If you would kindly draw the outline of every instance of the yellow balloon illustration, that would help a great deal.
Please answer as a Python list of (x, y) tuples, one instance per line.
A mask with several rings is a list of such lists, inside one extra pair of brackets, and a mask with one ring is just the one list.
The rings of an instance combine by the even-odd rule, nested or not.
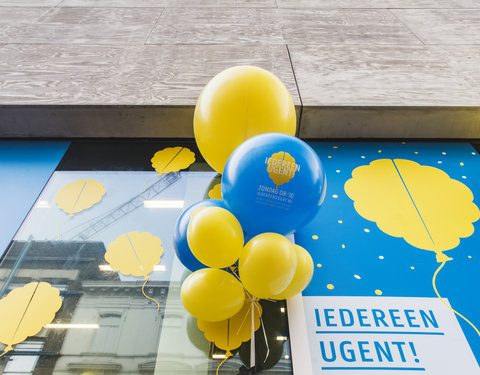
[(71, 216), (91, 207), (102, 199), (106, 192), (104, 185), (100, 182), (92, 179), (82, 179), (68, 184), (57, 192), (55, 200), (58, 207)]
[(394, 237), (402, 237), (411, 245), (421, 249), (435, 252), (438, 263), (449, 259), (443, 252), (454, 248), (459, 245), (460, 239), (472, 235), (474, 230), (472, 223), (478, 220), (480, 216), (479, 208), (473, 203), (473, 195), (469, 188), (459, 181), (451, 179), (445, 172), (433, 167), (420, 165), (412, 161), (401, 159), (381, 159), (373, 161), (369, 166), (361, 166), (355, 169), (352, 174), (353, 178), (347, 181), (345, 185), (345, 192), (354, 202), (355, 208), (360, 215), (366, 219), (376, 222), (380, 230)]
[(269, 159), (268, 157), (267, 171), (270, 177), (276, 186), (276, 188), (281, 185), (290, 181), (295, 175), (297, 167), (295, 163), (295, 159), (289, 154), (285, 152), (278, 152), (273, 154)]
[(222, 199), (221, 186), (220, 182), (219, 184), (216, 184), (208, 193), (208, 197), (211, 199)]
[(13, 350), (12, 346), (25, 340), (27, 337), (36, 335), (44, 326), (52, 322), (56, 313), (60, 308), (62, 304), (62, 300), (58, 289), (45, 282), (32, 282), (21, 287), (14, 289), (5, 297), (0, 302), (0, 342), (7, 345), (2, 355), (9, 351)]
[(159, 305), (157, 301), (147, 296), (144, 291), (145, 285), (149, 278), (148, 274), (154, 270), (154, 266), (160, 263), (160, 259), (164, 252), (162, 245), (162, 241), (157, 237), (147, 232), (130, 232), (121, 235), (109, 245), (104, 257), (113, 270), (120, 272), (125, 275), (130, 275), (138, 277), (143, 276), (145, 281), (142, 287), (142, 292), (145, 297), (153, 301), (157, 304), (157, 310), (159, 309)]
[(188, 168), (195, 160), (195, 155), (190, 149), (183, 147), (178, 146), (176, 147), (169, 147), (155, 153), (151, 160), (152, 166), (159, 174), (175, 172)]
[(352, 173), (352, 178), (345, 183), (345, 192), (354, 202), (354, 207), (361, 216), (377, 223), (378, 228), (387, 234), (396, 237), (403, 237), (407, 243), (417, 248), (434, 252), (437, 260), (441, 264), (433, 275), (432, 283), (436, 294), (448, 308), (472, 326), (480, 337), (480, 331), (469, 320), (449, 306), (441, 297), (436, 286), (436, 277), (447, 261), (453, 260), (443, 253), (458, 246), (461, 238), (470, 237), (474, 231), (473, 223), (480, 218), (480, 210), (473, 202), (473, 195), (470, 189), (441, 170), (430, 166), (423, 166), (413, 161), (401, 159), (378, 159), (365, 166), (357, 167)]
[(209, 322), (201, 320), (197, 321), (198, 328), (203, 331), (206, 339), (211, 342), (214, 342), (217, 347), (226, 351), (230, 351), (240, 347), (242, 343), (251, 340), (251, 329), (252, 321), (251, 317), (252, 309), (253, 307), (254, 319), (254, 331), (258, 330), (260, 326), (260, 318), (262, 311), (260, 304), (246, 299), (242, 308), (239, 312), (229, 319), (217, 322)]

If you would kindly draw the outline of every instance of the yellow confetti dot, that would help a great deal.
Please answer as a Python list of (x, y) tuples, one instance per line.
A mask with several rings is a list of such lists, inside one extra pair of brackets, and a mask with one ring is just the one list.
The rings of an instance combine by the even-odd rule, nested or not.
[(460, 162), (460, 166), (464, 166), (464, 163), (462, 162)]
[(338, 220), (338, 224), (339, 222), (340, 224), (344, 222), (342, 220)]
[(377, 289), (376, 291), (375, 289), (375, 294), (380, 295), (382, 295), (383, 292), (381, 290)]
[(318, 238), (318, 236), (316, 235), (312, 235), (312, 239), (317, 240)]
[(378, 153), (382, 153), (382, 150), (378, 150)]
[(418, 154), (418, 152), (413, 152), (416, 154)]
[(334, 149), (337, 149), (339, 147), (337, 146), (333, 146)]
[(469, 255), (468, 258), (471, 259), (473, 257)]
[(406, 144), (406, 142), (402, 142), (402, 144)]
[(322, 267), (322, 264), (318, 263), (320, 264), (317, 264), (317, 267), (320, 268)]
[(332, 158), (329, 154), (328, 158)]
[(334, 289), (334, 285), (332, 284), (327, 284), (327, 288), (330, 290)]
[(343, 243), (341, 246), (344, 250), (345, 246)]
[(416, 268), (412, 266), (410, 268), (413, 270)]

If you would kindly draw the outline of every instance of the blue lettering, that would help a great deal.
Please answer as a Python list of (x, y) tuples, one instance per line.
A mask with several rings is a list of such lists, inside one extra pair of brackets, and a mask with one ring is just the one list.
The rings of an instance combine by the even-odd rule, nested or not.
[(438, 324), (436, 320), (432, 310), (429, 310), (430, 316), (430, 318), (425, 311), (421, 310), (420, 311), (420, 315), (423, 321), (426, 328), (430, 327), (429, 326), (427, 321), (429, 321), (432, 325), (435, 328), (439, 328)]
[[(355, 354), (354, 350), (350, 348), (350, 349), (345, 350), (345, 345), (351, 345), (353, 344), (349, 341), (342, 341), (340, 345), (340, 352), (343, 359), (347, 362), (355, 362), (356, 360)], [(347, 358), (346, 354), (347, 352), (349, 356)]]
[(335, 317), (331, 315), (329, 315), (329, 312), (334, 312), (334, 309), (324, 309), (324, 310), (326, 325), (327, 326), (331, 327), (332, 326), (336, 327), (337, 325), (336, 323), (332, 323), (329, 321)]
[(363, 313), (361, 312), (366, 313), (367, 310), (365, 309), (357, 309), (357, 313), (359, 320), (360, 326), (365, 327), (371, 327), (371, 324), (367, 323), (364, 323), (364, 320), (367, 319), (367, 316), (361, 314)]
[(327, 362), (334, 362), (336, 359), (336, 355), (335, 351), (334, 344), (331, 340), (330, 342), (330, 345), (331, 357), (329, 358), (328, 359), (325, 351), (324, 342), (322, 341), (320, 341), (320, 346), (323, 359)]
[(374, 319), (376, 327), (380, 327), (379, 322), (383, 322), (382, 323), (384, 327), (388, 327), (388, 324), (385, 322), (384, 317), (385, 319), (385, 314), (382, 310), (376, 309), (372, 309), (372, 312)]
[(387, 341), (384, 342), (384, 347), (382, 347), (380, 343), (375, 341), (374, 344), (378, 359), (379, 362), (383, 362), (382, 354), (388, 362), (393, 362), (393, 357), (392, 355)]
[(406, 344), (405, 342), (392, 342), (392, 345), (396, 345), (398, 348), (398, 349), (402, 362), (406, 362), (406, 361), (402, 346)]
[[(342, 326), (346, 327), (353, 326), (354, 322), (353, 315), (351, 311), (347, 309), (339, 309), (339, 312)], [(347, 323), (347, 320), (346, 322), (345, 315), (347, 315), (349, 320)]]
[(389, 311), (391, 319), (392, 319), (393, 325), (395, 327), (404, 327), (404, 325), (403, 324), (399, 324), (398, 325), (397, 320), (400, 320), (400, 317), (395, 315), (394, 314), (394, 313), (398, 313), (400, 311), (397, 309), (390, 309)]
[(416, 320), (416, 317), (409, 314), (414, 313), (414, 310), (405, 310), (405, 315), (407, 320), (410, 327), (420, 327), (420, 325), (416, 324), (413, 323), (414, 320)]
[(315, 311), (316, 323), (318, 327), (321, 327), (320, 314), (318, 309), (315, 309)]
[(373, 362), (373, 359), (371, 358), (366, 358), (365, 355), (366, 354), (370, 352), (370, 350), (366, 348), (364, 348), (364, 345), (368, 345), (370, 343), (366, 341), (359, 341), (358, 343), (360, 354), (361, 357), (363, 362)]

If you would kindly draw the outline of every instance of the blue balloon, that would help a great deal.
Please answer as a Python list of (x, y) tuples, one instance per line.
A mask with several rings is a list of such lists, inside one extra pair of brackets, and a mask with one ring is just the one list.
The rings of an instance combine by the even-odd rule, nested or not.
[(177, 221), (173, 239), (174, 239), (174, 246), (176, 254), (178, 258), (184, 266), (193, 272), (200, 269), (208, 267), (199, 261), (193, 254), (188, 245), (187, 238), (187, 228), (194, 210), (199, 207), (219, 207), (227, 209), (226, 205), (222, 200), (214, 199), (208, 199), (196, 203), (185, 209)]
[(318, 156), (310, 146), (298, 138), (278, 133), (268, 133), (253, 137), (241, 144), (231, 155), (224, 168), (221, 186), (223, 200), (229, 209), (237, 218), (241, 224), (244, 231), (250, 235), (254, 235), (266, 232), (274, 232), (286, 235), (307, 224), (316, 215), (325, 196), (326, 188), (326, 178), (322, 164)]

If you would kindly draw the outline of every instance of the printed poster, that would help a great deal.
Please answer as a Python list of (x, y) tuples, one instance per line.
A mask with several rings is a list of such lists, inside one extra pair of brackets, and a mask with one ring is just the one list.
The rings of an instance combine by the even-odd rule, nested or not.
[(295, 233), (295, 242), (309, 250), (315, 265), (314, 277), (302, 296), (288, 301), (293, 366), (295, 374), (436, 374), (480, 374), (480, 255), (479, 251), (480, 159), (475, 149), (468, 143), (430, 143), (408, 142), (386, 143), (353, 143), (315, 143), (311, 144), (322, 160), (327, 175), (328, 185), (325, 201), (316, 218), (309, 225)]

